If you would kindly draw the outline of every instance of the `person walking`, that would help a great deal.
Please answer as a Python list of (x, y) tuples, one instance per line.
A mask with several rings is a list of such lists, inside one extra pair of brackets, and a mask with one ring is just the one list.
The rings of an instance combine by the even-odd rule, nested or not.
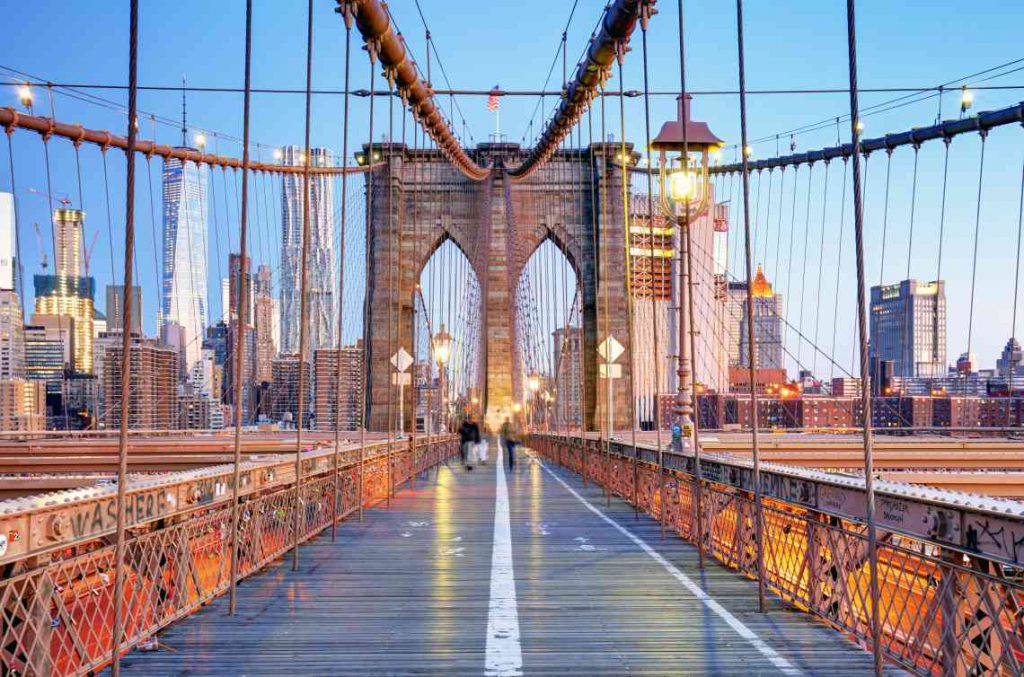
[(515, 448), (519, 442), (519, 432), (517, 428), (510, 418), (506, 417), (500, 429), (500, 436), (507, 452), (508, 466), (510, 471), (514, 470), (515, 460)]
[[(473, 424), (468, 416), (462, 420), (459, 430), (461, 458), (462, 464), (471, 468), (469, 461), (472, 457), (473, 451), (472, 447), (475, 442), (475, 438), (473, 428)], [(477, 431), (476, 436), (480, 435)]]

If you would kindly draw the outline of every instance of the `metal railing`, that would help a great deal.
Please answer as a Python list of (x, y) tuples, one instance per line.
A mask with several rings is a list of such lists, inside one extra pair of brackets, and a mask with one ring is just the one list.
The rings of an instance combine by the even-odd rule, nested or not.
[[(1024, 675), (1024, 504), (888, 482), (877, 482), (878, 490), (881, 650), (886, 659), (917, 676)], [(796, 608), (814, 615), (869, 649), (872, 635), (866, 527), (856, 514), (863, 510), (863, 480), (765, 463), (762, 484), (764, 496), (764, 578), (770, 590)], [(571, 439), (548, 435), (533, 435), (530, 445), (548, 458), (585, 476), (658, 519), (663, 518), (683, 539), (702, 544), (706, 553), (750, 578), (758, 578), (755, 551), (755, 511), (747, 461), (712, 456), (701, 463), (701, 519), (697, 520), (696, 483), (692, 456), (666, 451), (663, 469), (666, 486), (663, 505), (655, 448), (634, 448), (624, 443)]]
[[(101, 490), (83, 493), (67, 492), (0, 504), (0, 523), (8, 527), (26, 514), (35, 530), (23, 533), (28, 543), (19, 559), (6, 557), (0, 587), (0, 675), (46, 677), (90, 674), (105, 666), (111, 659), (113, 620), (114, 546), (104, 527), (111, 503)], [(128, 488), (130, 536), (124, 560), (125, 594), (121, 600), (125, 651), (228, 590), (231, 567), (231, 491), (216, 479), (232, 468), (220, 467), (174, 475), (155, 488), (174, 509), (162, 513), (145, 507), (153, 495), (154, 482), (141, 482)], [(240, 484), (259, 489), (246, 492), (241, 501), (239, 578), (250, 576), (294, 547), (312, 538), (330, 526), (334, 513), (340, 519), (387, 498), (389, 458), (394, 488), (415, 480), (415, 475), (443, 462), (458, 450), (452, 436), (392, 442), (347, 448), (338, 451), (337, 513), (331, 509), (336, 490), (332, 466), (334, 450), (309, 452), (303, 458), (304, 469), (300, 500), (296, 503), (292, 457), (276, 456), (271, 460), (246, 463)], [(97, 528), (80, 538), (56, 539), (55, 524), (73, 535), (91, 519)], [(294, 511), (297, 504), (304, 514), (296, 521)], [(197, 488), (208, 485), (212, 490), (204, 494)], [(51, 547), (36, 547), (48, 539)]]

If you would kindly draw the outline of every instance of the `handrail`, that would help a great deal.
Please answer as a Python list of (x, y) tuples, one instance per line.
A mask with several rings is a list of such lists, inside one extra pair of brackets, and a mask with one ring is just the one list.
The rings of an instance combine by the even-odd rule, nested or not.
[[(880, 529), (896, 532), (1017, 566), (1024, 566), (1024, 502), (890, 481), (876, 480), (877, 524)], [(864, 522), (864, 478), (774, 463), (762, 463), (762, 494), (767, 497), (844, 519)], [(746, 491), (753, 491), (752, 461), (726, 453), (704, 452), (701, 463), (702, 477), (707, 481)], [(663, 453), (665, 468), (695, 477), (693, 455), (667, 450)], [(639, 442), (636, 447), (641, 462), (657, 465), (657, 447)], [(633, 445), (613, 440), (608, 444), (613, 454), (632, 459)], [(540, 438), (559, 439), (559, 435), (536, 435)]]
[[(115, 483), (111, 483), (64, 490), (0, 501), (0, 534), (17, 534), (17, 539), (8, 538), (5, 550), (0, 553), (0, 564), (66, 547), (113, 533), (117, 491)], [(156, 476), (137, 476), (129, 479), (127, 525), (132, 528), (185, 513), (230, 502), (233, 471), (232, 464), (221, 464), (206, 468), (167, 473)], [(294, 481), (295, 457), (290, 454), (269, 454), (265, 457), (241, 463), (240, 496), (246, 496), (288, 485)], [(308, 450), (302, 454), (303, 476), (308, 477), (331, 471), (334, 449), (328, 448)], [(358, 462), (360, 444), (352, 443), (338, 449), (340, 469)], [(367, 460), (385, 455), (388, 441), (377, 441), (365, 447)], [(426, 445), (429, 438), (421, 438)]]

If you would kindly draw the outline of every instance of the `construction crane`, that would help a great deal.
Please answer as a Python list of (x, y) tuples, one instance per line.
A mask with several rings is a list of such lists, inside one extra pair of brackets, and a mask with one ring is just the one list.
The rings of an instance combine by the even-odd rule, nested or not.
[(48, 267), (48, 259), (41, 232), (38, 222), (34, 222), (34, 227), (41, 260), (41, 266), (45, 275)]
[(97, 228), (94, 233), (89, 245), (83, 250), (83, 255), (85, 274), (86, 277), (90, 277), (90, 268), (91, 258), (93, 251), (98, 239), (99, 231)]
[(41, 197), (49, 199), (53, 199), (60, 203), (64, 209), (71, 207), (72, 202), (66, 195), (59, 197), (55, 196), (45, 191), (39, 190), (33, 187), (29, 187), (27, 191)]

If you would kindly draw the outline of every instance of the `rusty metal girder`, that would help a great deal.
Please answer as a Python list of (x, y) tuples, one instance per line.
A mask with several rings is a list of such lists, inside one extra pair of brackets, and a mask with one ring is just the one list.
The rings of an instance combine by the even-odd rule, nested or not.
[(411, 59), (403, 39), (393, 28), (386, 6), (378, 0), (337, 0), (339, 6), (338, 10), (344, 17), (349, 10), (354, 14), (355, 23), (371, 53), (371, 58), (379, 58), (386, 75), (420, 124), (436, 143), (449, 161), (464, 174), (470, 178), (479, 181), (490, 176), (490, 170), (480, 166), (472, 159), (456, 138), (435, 101), (430, 86), (420, 78), (415, 62)]
[[(0, 501), (0, 564), (89, 541), (113, 533), (117, 494), (115, 483), (107, 483)], [(130, 477), (127, 492), (128, 528), (135, 528), (146, 524), (230, 501), (234, 468), (229, 463), (195, 470)], [(247, 496), (286, 486), (294, 482), (296, 464), (292, 455), (272, 454), (262, 458), (256, 457), (241, 464), (240, 495)], [(302, 454), (303, 476), (309, 478), (330, 472), (333, 466), (333, 448), (306, 451)], [(359, 462), (360, 450), (358, 443), (350, 443), (338, 449), (340, 469)], [(380, 441), (365, 446), (363, 459), (387, 456), (388, 442)], [(443, 436), (430, 439), (421, 436), (420, 445), (435, 441), (444, 442), (449, 438)]]
[[(127, 138), (104, 130), (87, 129), (81, 125), (62, 122), (48, 118), (24, 114), (12, 108), (0, 108), (0, 124), (9, 134), (19, 128), (39, 133), (46, 139), (55, 136), (70, 140), (76, 144), (91, 143), (104, 150), (108, 148), (127, 149)], [(146, 140), (135, 140), (136, 152), (149, 156), (156, 156), (224, 168), (241, 169), (243, 164), (241, 159), (221, 155), (206, 153), (193, 149), (159, 144)], [(304, 174), (304, 166), (292, 166), (269, 163), (249, 162), (248, 170), (276, 174)], [(309, 167), (310, 173), (320, 175), (336, 175), (344, 173), (358, 173), (367, 171), (369, 167), (352, 166), (347, 168), (335, 167)]]
[(574, 79), (568, 85), (564, 96), (536, 145), (520, 166), (509, 171), (512, 177), (523, 180), (547, 160), (581, 117), (596, 95), (601, 84), (606, 80), (617, 57), (624, 56), (631, 36), (644, 11), (652, 16), (655, 0), (616, 0), (607, 6), (598, 30), (592, 38), (586, 52), (576, 67)]

